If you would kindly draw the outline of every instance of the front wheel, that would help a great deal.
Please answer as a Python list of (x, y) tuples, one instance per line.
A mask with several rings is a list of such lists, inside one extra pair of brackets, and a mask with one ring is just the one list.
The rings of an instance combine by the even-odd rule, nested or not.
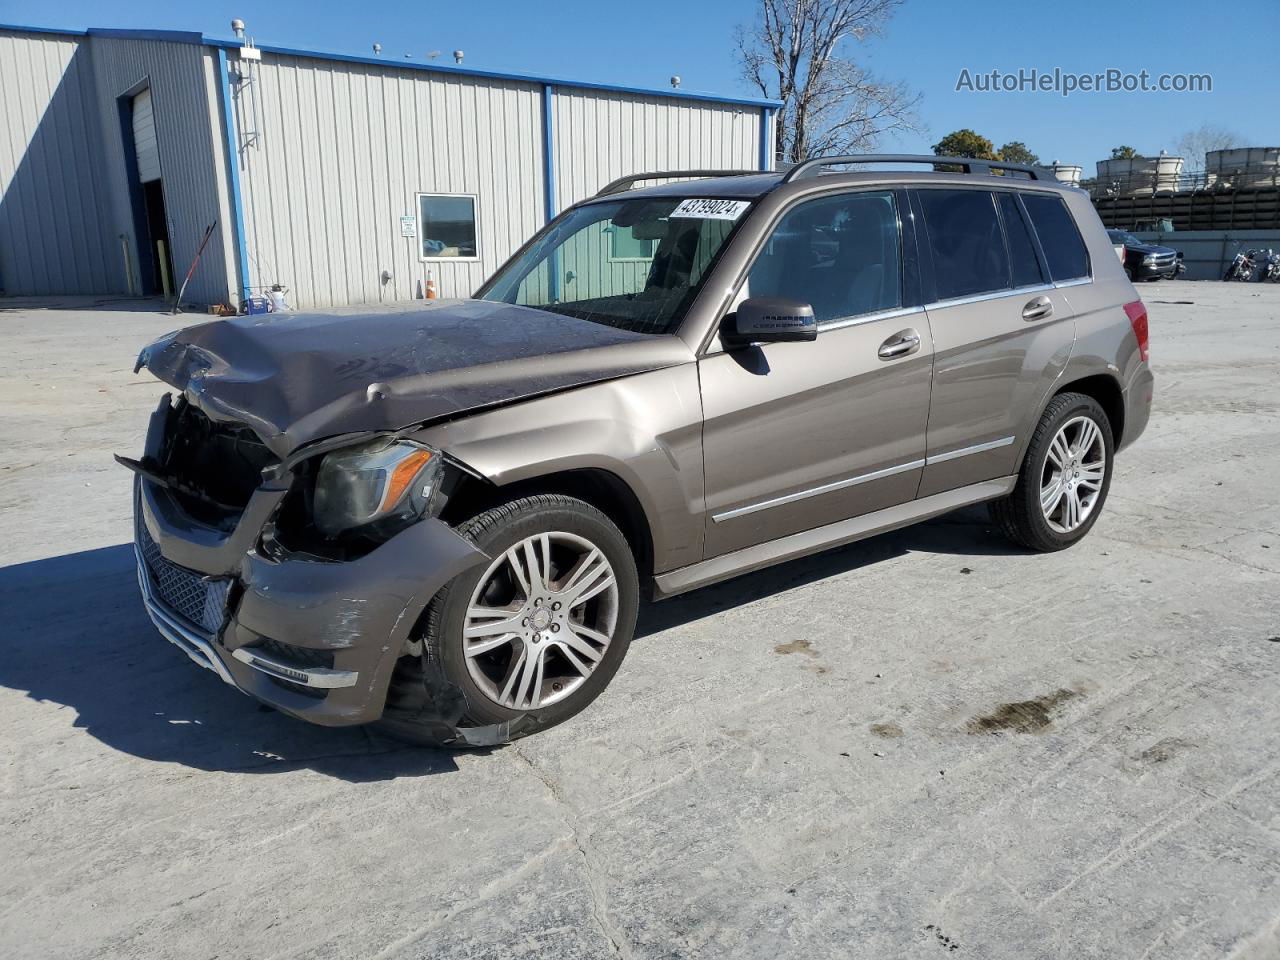
[(638, 576), (632, 548), (614, 523), (599, 510), (580, 500), (560, 495), (539, 495), (520, 498), (485, 511), (457, 528), (457, 532), (491, 558), (489, 562), (457, 577), (434, 598), (425, 615), (421, 631), (423, 665), (405, 664), (393, 686), (396, 701), (414, 700), (423, 691), (404, 691), (432, 667), (437, 667), (465, 704), (458, 727), (480, 727), (507, 723), (511, 738), (565, 721), (589, 705), (609, 683), (624, 658), (634, 632), (639, 598)]
[(1110, 422), (1100, 405), (1090, 396), (1068, 392), (1053, 399), (1045, 411), (1033, 435), (1012, 494), (991, 503), (992, 518), (1015, 544), (1039, 551), (1063, 550), (1085, 536), (1097, 519), (1108, 492), (1112, 472), (1114, 448)]

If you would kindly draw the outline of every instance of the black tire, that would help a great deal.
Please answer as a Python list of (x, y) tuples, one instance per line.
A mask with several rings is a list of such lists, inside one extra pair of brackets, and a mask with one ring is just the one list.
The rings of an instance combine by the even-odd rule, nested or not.
[[(599, 549), (612, 566), (618, 589), (617, 619), (612, 638), (592, 673), (570, 695), (544, 708), (522, 711), (510, 709), (493, 701), (480, 689), (468, 671), (462, 643), (464, 619), (473, 593), (488, 568), (483, 564), (449, 582), (431, 601), (419, 626), (423, 659), (401, 657), (388, 698), (388, 717), (420, 716), (425, 705), (431, 714), (440, 707), (432, 704), (425, 680), (433, 674), (442, 675), (450, 689), (461, 694), (460, 717), (450, 723), (464, 732), (452, 745), (465, 745), (476, 741), (465, 736), (465, 729), (501, 726), (501, 739), (514, 739), (568, 720), (589, 705), (607, 686), (623, 661), (634, 633), (639, 597), (638, 575), (632, 548), (616, 525), (603, 512), (580, 500), (559, 494), (526, 496), (491, 508), (459, 525), (456, 532), (491, 557), (497, 557), (528, 536), (542, 532), (559, 531), (581, 537)], [(448, 742), (437, 722), (428, 723), (425, 736), (411, 737), (422, 742)], [(404, 721), (396, 721), (400, 735), (406, 733)]]
[[(1084, 537), (1096, 521), (1105, 503), (1114, 469), (1114, 442), (1110, 421), (1099, 403), (1091, 397), (1076, 393), (1065, 393), (1054, 398), (1049, 404), (1036, 427), (1022, 464), (1014, 490), (1008, 496), (991, 502), (989, 507), (992, 520), (1009, 539), (1020, 546), (1037, 551), (1050, 552), (1065, 549)], [(1098, 426), (1105, 449), (1106, 462), (1101, 488), (1088, 515), (1080, 526), (1067, 534), (1052, 529), (1041, 508), (1040, 491), (1050, 445), (1061, 427), (1070, 420), (1083, 415), (1088, 416)]]

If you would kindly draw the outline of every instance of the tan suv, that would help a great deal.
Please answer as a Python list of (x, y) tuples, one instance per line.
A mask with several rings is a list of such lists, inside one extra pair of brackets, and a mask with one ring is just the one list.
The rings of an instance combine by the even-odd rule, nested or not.
[(250, 317), (201, 323), (147, 346), (138, 361), (177, 390), (153, 415), (142, 460), (134, 461), (139, 578), (148, 612), (164, 635), (228, 683), (292, 716), (328, 725), (382, 721), (442, 743), (495, 744), (569, 718), (600, 694), (625, 658), (641, 598), (661, 598), (983, 501), (1014, 541), (1032, 550), (1061, 550), (1087, 534), (1106, 500), (1115, 454), (1145, 430), (1152, 396), (1146, 313), (1086, 195), (1033, 168), (949, 158), (947, 171), (902, 172), (938, 158), (859, 156), (808, 161), (784, 173), (669, 172), (625, 178), (566, 211), (518, 251), (470, 300), (427, 303), (376, 314)]

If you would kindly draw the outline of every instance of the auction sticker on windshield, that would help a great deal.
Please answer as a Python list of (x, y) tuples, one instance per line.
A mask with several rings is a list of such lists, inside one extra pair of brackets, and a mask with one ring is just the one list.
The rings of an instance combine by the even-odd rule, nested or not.
[(731, 220), (735, 220), (749, 207), (749, 201), (717, 199), (691, 198), (681, 202), (669, 216), (673, 218), (697, 218)]

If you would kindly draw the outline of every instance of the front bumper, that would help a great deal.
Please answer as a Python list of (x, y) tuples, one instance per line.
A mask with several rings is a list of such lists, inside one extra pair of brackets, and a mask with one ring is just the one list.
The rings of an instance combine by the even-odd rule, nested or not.
[(255, 549), (261, 528), (285, 492), (265, 487), (255, 493), (235, 529), (228, 533), (193, 524), (167, 490), (140, 476), (135, 483), (135, 544), (140, 588), (147, 611), (159, 631), (195, 661), (238, 689), (286, 713), (323, 725), (370, 723), (382, 716), (391, 676), (421, 614), (434, 594), (454, 577), (488, 558), (441, 521), (428, 519), (415, 523), (365, 556), (349, 562), (332, 563), (298, 559), (271, 560)]
[(1138, 263), (1130, 267), (1135, 280), (1164, 279), (1170, 279), (1176, 277), (1179, 272), (1179, 266), (1177, 260), (1166, 264), (1152, 264)]

